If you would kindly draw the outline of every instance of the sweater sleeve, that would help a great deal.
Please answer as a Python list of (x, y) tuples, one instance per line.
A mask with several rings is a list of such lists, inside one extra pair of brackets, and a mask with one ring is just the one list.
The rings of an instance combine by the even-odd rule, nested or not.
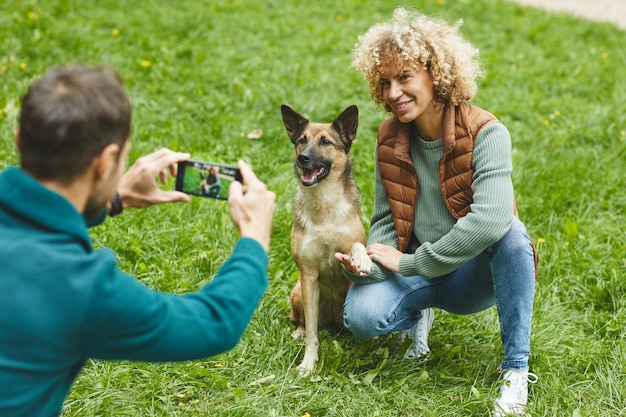
[(468, 214), (456, 221), (452, 229), (434, 242), (422, 242), (414, 254), (403, 254), (400, 263), (400, 273), (405, 276), (422, 276), (428, 278), (436, 277), (452, 272), (502, 238), (510, 228), (514, 211), (514, 201), (511, 177), (512, 166), (511, 159), (511, 140), (507, 129), (502, 124), (498, 123), (487, 126), (479, 132), (473, 152), (472, 161), (475, 170), (472, 183), (473, 201)]
[(101, 359), (119, 359), (145, 361), (177, 361), (204, 358), (230, 350), (236, 345), (243, 334), (267, 286), (267, 255), (259, 243), (251, 239), (243, 238), (237, 244), (230, 258), (225, 262), (211, 282), (197, 292), (181, 296), (153, 291), (134, 278), (118, 270), (114, 258), (109, 255), (99, 268), (99, 283), (95, 287), (83, 341), (85, 357)]

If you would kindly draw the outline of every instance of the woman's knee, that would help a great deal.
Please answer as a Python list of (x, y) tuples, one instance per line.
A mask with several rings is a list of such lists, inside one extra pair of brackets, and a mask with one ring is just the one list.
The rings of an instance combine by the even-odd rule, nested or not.
[(535, 255), (532, 244), (525, 227), (523, 223), (515, 218), (511, 229), (503, 239), (494, 246), (495, 251), (490, 253), (491, 259), (491, 266), (494, 283), (496, 288), (500, 287), (504, 285), (511, 288), (521, 286), (530, 288), (527, 283), (533, 283), (536, 275)]
[(367, 339), (375, 337), (383, 333), (379, 330), (382, 312), (370, 304), (359, 299), (359, 297), (349, 297), (346, 300), (344, 307), (344, 326), (356, 337), (360, 339)]
[(509, 231), (498, 244), (499, 251), (516, 254), (526, 253), (529, 255), (533, 255), (531, 241), (525, 226), (519, 219), (515, 218)]

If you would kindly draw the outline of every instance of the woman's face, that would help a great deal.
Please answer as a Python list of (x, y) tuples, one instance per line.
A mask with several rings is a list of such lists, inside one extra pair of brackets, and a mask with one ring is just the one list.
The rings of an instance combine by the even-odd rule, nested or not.
[(380, 81), (382, 92), (383, 100), (387, 108), (391, 110), (398, 118), (401, 122), (406, 123), (416, 121), (418, 123), (420, 118), (427, 117), (435, 111), (434, 98), (434, 86), (432, 78), (430, 74), (426, 69), (418, 68), (408, 64), (401, 66), (392, 63), (381, 76)]

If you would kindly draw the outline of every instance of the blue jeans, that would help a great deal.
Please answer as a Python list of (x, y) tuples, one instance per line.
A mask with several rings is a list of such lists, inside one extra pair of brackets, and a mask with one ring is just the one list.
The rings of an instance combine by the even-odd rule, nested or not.
[(386, 280), (370, 284), (351, 286), (346, 298), (344, 308), (344, 324), (357, 338), (366, 339), (390, 332), (399, 331), (413, 327), (420, 317), (420, 310), (433, 307), (439, 308), (455, 314), (472, 314), (486, 309), (496, 304), (505, 356), (500, 369), (527, 367), (530, 353), (530, 339), (535, 280), (534, 258), (530, 239), (523, 223), (515, 217), (510, 229), (502, 239), (453, 272), (436, 278), (427, 279), (420, 276), (406, 277), (396, 273)]

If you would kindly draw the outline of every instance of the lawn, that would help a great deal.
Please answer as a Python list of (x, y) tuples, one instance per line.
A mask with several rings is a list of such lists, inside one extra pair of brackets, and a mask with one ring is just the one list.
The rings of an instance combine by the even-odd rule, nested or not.
[[(50, 66), (79, 61), (116, 67), (126, 84), (134, 107), (131, 160), (163, 146), (191, 153), (194, 159), (230, 164), (243, 157), (278, 196), (268, 274), (270, 286), (240, 344), (231, 352), (201, 361), (161, 364), (89, 361), (66, 402), (63, 416), (347, 416), (487, 416), (499, 388), (497, 368), (503, 354), (495, 308), (472, 316), (456, 316), (437, 310), (430, 341), (433, 352), (427, 363), (405, 362), (396, 334), (361, 342), (346, 334), (321, 330), (320, 363), (311, 378), (301, 378), (295, 369), (303, 355), (303, 342), (292, 340), (288, 295), (298, 275), (290, 255), (291, 201), (296, 186), (292, 166), (293, 150), (280, 119), (280, 104), (285, 103), (316, 121), (329, 121), (351, 103), (360, 107), (359, 131), (352, 150), (366, 228), (373, 208), (373, 156), (377, 125), (387, 116), (372, 105), (364, 79), (350, 67), (350, 52), (359, 35), (376, 22), (387, 19), (402, 1), (321, 0), (306, 2), (276, 0), (82, 1), (72, 0), (20, 0), (0, 3), (0, 169), (19, 162), (13, 143), (20, 100), (30, 82)], [(626, 414), (626, 287), (626, 183), (624, 172), (626, 148), (626, 33), (609, 24), (588, 22), (561, 14), (550, 14), (501, 0), (416, 0), (409, 4), (429, 14), (464, 21), (461, 32), (480, 49), (485, 73), (474, 103), (491, 111), (509, 128), (513, 140), (514, 182), (519, 211), (539, 249), (540, 263), (533, 327), (531, 368), (540, 378), (531, 388), (529, 411), (533, 416), (618, 416)], [(228, 256), (237, 236), (225, 202), (194, 197), (191, 203), (131, 210), (91, 231), (95, 246), (111, 246), (118, 254), (121, 267), (154, 289), (184, 294), (208, 282)]]

